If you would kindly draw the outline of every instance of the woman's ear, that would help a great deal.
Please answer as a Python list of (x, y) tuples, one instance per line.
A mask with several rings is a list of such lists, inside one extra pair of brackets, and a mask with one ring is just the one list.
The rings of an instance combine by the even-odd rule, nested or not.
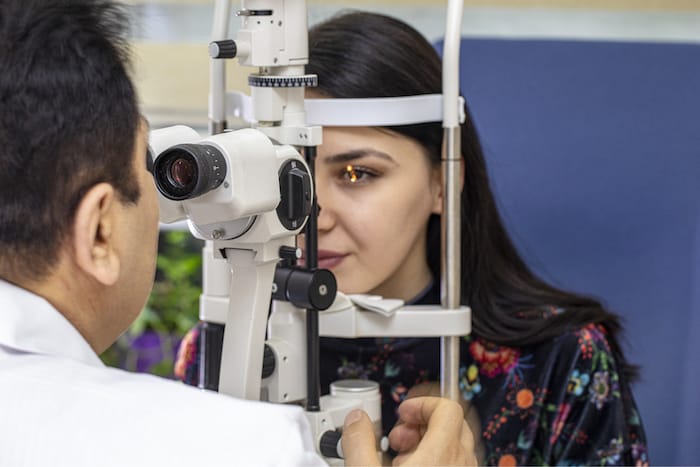
[(116, 248), (114, 230), (117, 220), (119, 206), (113, 185), (105, 183), (99, 183), (91, 188), (82, 198), (76, 211), (73, 226), (72, 248), (75, 262), (85, 273), (104, 285), (112, 285), (118, 280), (120, 269), (120, 259)]
[[(432, 169), (431, 181), (431, 185), (433, 196), (433, 201), (432, 214), (442, 214), (443, 202), (443, 187), (442, 174), (443, 172), (442, 163)], [(464, 190), (465, 168), (465, 162), (464, 157), (462, 157), (460, 167), (460, 192)]]
[(442, 213), (443, 203), (443, 196), (442, 173), (442, 164), (433, 167), (431, 174), (431, 188), (432, 204), (431, 213), (440, 215)]

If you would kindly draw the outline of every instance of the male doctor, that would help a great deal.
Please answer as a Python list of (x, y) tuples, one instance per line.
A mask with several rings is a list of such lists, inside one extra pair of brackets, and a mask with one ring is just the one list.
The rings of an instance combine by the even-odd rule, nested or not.
[[(125, 35), (126, 15), (109, 0), (1, 0), (0, 5), (0, 466), (251, 465), (323, 465), (314, 448), (309, 427), (300, 408), (239, 400), (151, 376), (133, 374), (104, 366), (97, 357), (127, 328), (141, 310), (150, 291), (154, 274), (158, 228), (158, 207), (153, 181), (147, 166), (147, 126), (140, 115), (134, 88), (128, 76), (128, 51)], [(415, 464), (462, 464), (473, 461), (472, 438), (459, 405), (440, 398), (413, 398), (401, 407), (402, 425), (391, 434), (392, 447), (401, 453), (397, 461)], [(371, 424), (365, 414), (355, 410), (346, 421), (343, 443), (347, 464), (378, 465)]]

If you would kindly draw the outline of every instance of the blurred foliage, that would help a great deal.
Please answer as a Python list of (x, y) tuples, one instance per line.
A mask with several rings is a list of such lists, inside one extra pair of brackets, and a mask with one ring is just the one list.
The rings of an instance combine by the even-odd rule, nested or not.
[(168, 377), (172, 377), (174, 360), (178, 345), (184, 334), (194, 326), (198, 319), (198, 304), (202, 286), (201, 270), (202, 266), (201, 250), (204, 242), (194, 238), (187, 231), (168, 231), (160, 233), (155, 282), (146, 305), (131, 327), (107, 350), (101, 356), (105, 364), (133, 371), (141, 371)]

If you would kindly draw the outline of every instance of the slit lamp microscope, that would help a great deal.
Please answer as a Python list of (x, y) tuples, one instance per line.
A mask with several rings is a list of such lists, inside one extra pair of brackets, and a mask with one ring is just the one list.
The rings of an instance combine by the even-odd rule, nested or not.
[[(351, 338), (370, 337), (441, 337), (441, 395), (458, 400), (459, 338), (471, 332), (470, 309), (460, 305), (460, 125), (464, 111), (458, 88), (458, 61), (463, 0), (448, 1), (443, 66), (443, 94), (393, 98), (305, 100), (304, 89), (315, 86), (318, 78), (303, 71), (308, 59), (307, 9), (305, 0), (244, 0), (236, 13), (242, 23), (234, 40), (227, 36), (232, 0), (216, 0), (210, 56), (209, 137), (202, 138), (194, 129), (181, 125), (150, 131), (149, 146), (159, 198), (162, 223), (186, 220), (192, 234), (203, 240), (203, 292), (200, 298), (201, 340), (200, 387), (239, 398), (303, 405), (319, 452), (332, 464), (343, 465), (339, 431), (346, 414), (357, 407), (365, 410), (373, 421), (378, 439), (382, 436), (379, 384), (368, 380), (343, 380), (332, 383), (330, 394), (321, 396), (319, 377), (319, 336)], [(346, 295), (338, 291), (332, 272), (317, 268), (317, 207), (314, 190), (314, 168), (317, 146), (322, 143), (322, 125), (371, 126), (396, 125), (442, 120), (444, 131), (443, 185), (441, 306), (405, 306), (397, 299)], [(248, 77), (251, 96), (225, 90), (226, 59), (237, 59), (241, 65), (258, 69)], [(299, 254), (294, 237), (304, 230), (306, 261), (304, 269), (294, 265)], [(243, 117), (252, 127), (228, 131), (227, 117)]]

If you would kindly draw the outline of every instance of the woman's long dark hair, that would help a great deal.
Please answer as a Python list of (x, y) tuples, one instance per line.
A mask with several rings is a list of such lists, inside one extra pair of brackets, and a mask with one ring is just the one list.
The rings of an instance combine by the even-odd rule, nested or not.
[[(607, 331), (610, 344), (624, 372), (630, 377), (636, 376), (636, 369), (627, 363), (616, 338), (621, 328), (618, 317), (604, 309), (600, 302), (592, 298), (560, 290), (544, 282), (531, 271), (520, 256), (507, 233), (500, 216), (491, 190), (481, 145), (467, 108), (467, 118), (461, 129), (462, 152), (465, 169), (461, 208), (462, 283), (461, 288), (462, 303), (472, 307), (472, 327), (478, 336), (498, 344), (519, 346), (538, 343), (591, 323), (602, 324)], [(416, 31), (405, 23), (384, 15), (361, 12), (348, 12), (313, 27), (309, 34), (310, 57), (306, 72), (318, 74), (319, 80), (318, 92), (329, 97), (347, 98), (389, 97), (441, 93), (441, 60), (433, 46)], [(433, 164), (440, 164), (442, 147), (442, 125), (438, 122), (387, 128), (393, 131), (412, 138), (422, 145)], [(434, 277), (440, 277), (440, 219), (434, 214), (429, 221), (427, 245), (429, 267)], [(563, 308), (567, 312), (550, 315), (541, 313), (545, 307)]]

